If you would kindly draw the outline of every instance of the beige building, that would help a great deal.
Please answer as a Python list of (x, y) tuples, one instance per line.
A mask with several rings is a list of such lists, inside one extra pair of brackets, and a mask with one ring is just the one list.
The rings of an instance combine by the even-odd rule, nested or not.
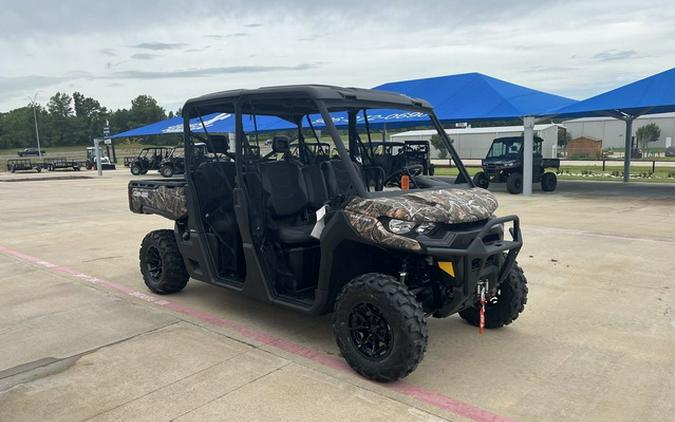
[[(607, 117), (595, 117), (570, 120), (563, 123), (572, 139), (583, 137), (589, 137), (602, 140), (602, 148), (623, 148), (625, 144), (625, 123), (619, 120)], [(637, 118), (632, 125), (633, 137), (640, 127), (652, 123), (657, 124), (661, 130), (661, 137), (658, 142), (650, 144), (650, 147), (666, 147), (671, 145), (675, 145), (673, 141), (675, 138), (675, 113), (665, 113), (656, 115), (647, 115)]]
[[(453, 145), (462, 159), (480, 159), (485, 157), (494, 139), (504, 137), (523, 136), (523, 126), (502, 126), (500, 127), (458, 128), (446, 129), (446, 133), (453, 141)], [(556, 155), (556, 149), (559, 129), (565, 126), (553, 124), (542, 124), (534, 126), (534, 134), (544, 140), (543, 149), (543, 157), (553, 159)], [(391, 135), (389, 139), (393, 141), (401, 142), (409, 140), (429, 140), (436, 133), (436, 129), (430, 130), (416, 130), (403, 132)], [(432, 145), (432, 158), (438, 158), (438, 152)]]

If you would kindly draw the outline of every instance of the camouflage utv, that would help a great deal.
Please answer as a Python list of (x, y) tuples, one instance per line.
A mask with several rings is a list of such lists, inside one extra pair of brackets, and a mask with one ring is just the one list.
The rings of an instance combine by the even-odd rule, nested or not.
[[(185, 179), (131, 181), (129, 185), (130, 208), (135, 213), (157, 214), (174, 221), (174, 230), (155, 230), (141, 241), (140, 270), (148, 289), (161, 294), (181, 291), (191, 278), (234, 290), (263, 301), (309, 314), (333, 313), (333, 327), (340, 352), (355, 371), (372, 380), (392, 381), (409, 375), (421, 361), (427, 348), (427, 317), (444, 318), (456, 313), (479, 328), (498, 328), (513, 322), (524, 309), (527, 294), (526, 279), (515, 261), (522, 244), (518, 216), (494, 217), (498, 202), (490, 192), (474, 186), (428, 102), (382, 91), (307, 85), (220, 92), (187, 101), (184, 106)], [(442, 138), (460, 174), (453, 180), (404, 173), (399, 187), (384, 187), (383, 174), (364, 146), (370, 140), (369, 117), (391, 109), (426, 118)], [(271, 154), (262, 156), (252, 148), (251, 140), (258, 140), (257, 123), (263, 116), (266, 120), (277, 116), (286, 136), (274, 136)], [(233, 114), (237, 131), (231, 138), (208, 134), (204, 125), (189, 122), (215, 112)], [(297, 150), (312, 151), (320, 142), (315, 126), (331, 137), (339, 156), (318, 160), (307, 154), (292, 154), (291, 142)], [(193, 145), (205, 142), (208, 154), (196, 154)], [(347, 135), (344, 143), (337, 126)]]

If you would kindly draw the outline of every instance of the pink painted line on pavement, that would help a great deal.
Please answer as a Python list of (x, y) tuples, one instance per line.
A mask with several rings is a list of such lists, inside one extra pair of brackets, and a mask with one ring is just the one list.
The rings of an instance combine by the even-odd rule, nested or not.
[[(0, 253), (10, 256), (48, 270), (52, 272), (71, 276), (106, 289), (120, 292), (152, 304), (159, 306), (204, 322), (236, 332), (246, 338), (307, 359), (328, 367), (345, 372), (354, 373), (344, 360), (307, 347), (293, 341), (267, 334), (234, 321), (221, 318), (214, 315), (185, 305), (170, 301), (153, 294), (141, 292), (127, 286), (92, 276), (70, 268), (51, 263), (47, 261), (4, 246), (0, 245)], [(408, 396), (438, 408), (449, 411), (463, 417), (479, 422), (511, 422), (511, 419), (487, 411), (475, 406), (403, 381), (399, 381), (391, 384), (378, 384), (400, 394)]]

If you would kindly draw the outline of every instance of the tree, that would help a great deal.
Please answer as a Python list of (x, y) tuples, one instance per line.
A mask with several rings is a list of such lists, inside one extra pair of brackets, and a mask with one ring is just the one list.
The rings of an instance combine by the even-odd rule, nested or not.
[[(103, 136), (104, 121), (109, 120), (112, 134), (161, 120), (166, 118), (164, 109), (160, 107), (155, 99), (146, 95), (141, 95), (132, 100), (130, 109), (109, 110), (98, 101), (79, 92), (74, 92), (71, 96), (65, 93), (58, 92), (50, 98), (46, 108), (35, 103), (0, 114), (0, 148), (20, 148), (36, 146), (33, 112), (35, 107), (42, 146), (81, 145), (91, 144), (91, 138)], [(174, 142), (176, 138), (158, 138), (156, 142), (161, 143)]]
[[(438, 157), (441, 159), (445, 159), (447, 157), (448, 153), (445, 143), (441, 137), (437, 134), (434, 134), (431, 138), (430, 142), (431, 144), (439, 153)], [(450, 140), (451, 144), (454, 140)]]
[(166, 119), (166, 114), (164, 109), (160, 107), (155, 99), (147, 95), (139, 95), (131, 101), (130, 117), (134, 127), (149, 124), (161, 120)]
[[(0, 148), (19, 148), (23, 147), (36, 146), (34, 129), (33, 112), (30, 107), (21, 107), (3, 114), (0, 120)], [(40, 122), (40, 117), (37, 118)]]
[(102, 136), (105, 122), (108, 118), (108, 110), (100, 105), (99, 101), (85, 96), (78, 92), (74, 92), (73, 97), (74, 107), (75, 111), (73, 137), (76, 144), (85, 144), (91, 142), (91, 139)]
[(73, 115), (72, 98), (65, 93), (58, 92), (51, 97), (47, 105), (49, 116), (47, 128), (47, 132), (50, 136), (46, 137), (50, 140), (44, 144), (65, 145), (75, 144), (76, 140), (72, 135), (73, 122), (71, 118)]
[(557, 143), (558, 147), (563, 148), (565, 148), (571, 139), (571, 136), (568, 131), (564, 128), (560, 127), (558, 128), (557, 137)]
[(636, 136), (638, 143), (643, 151), (647, 151), (649, 143), (656, 142), (660, 139), (661, 133), (659, 126), (654, 123), (650, 123), (639, 128), (636, 132)]

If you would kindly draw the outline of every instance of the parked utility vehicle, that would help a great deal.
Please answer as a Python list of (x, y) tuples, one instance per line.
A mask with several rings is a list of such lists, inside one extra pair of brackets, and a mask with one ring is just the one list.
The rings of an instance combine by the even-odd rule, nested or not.
[(170, 156), (173, 148), (169, 147), (146, 147), (141, 150), (136, 158), (132, 161), (129, 164), (131, 174), (136, 175), (146, 174), (150, 170), (159, 170), (163, 161)]
[[(505, 137), (494, 139), (486, 157), (482, 161), (481, 166), (483, 170), (474, 175), (473, 181), (476, 186), (487, 189), (490, 183), (506, 183), (508, 191), (513, 194), (521, 193), (523, 188), (523, 136), (519, 137)], [(535, 137), (533, 145), (533, 157), (532, 161), (533, 169), (532, 175), (533, 183), (541, 183), (542, 190), (547, 192), (554, 191), (557, 185), (557, 175), (552, 172), (546, 172), (547, 168), (559, 169), (560, 165), (560, 159), (545, 159), (542, 155), (543, 138)]]
[[(106, 144), (104, 149), (100, 144), (98, 147), (102, 170), (116, 170), (116, 165), (110, 158), (110, 147)], [(87, 170), (96, 169), (97, 165), (96, 160), (96, 148), (92, 146), (86, 148), (86, 159), (84, 165)]]
[[(169, 154), (160, 164), (159, 173), (165, 177), (171, 177), (174, 175), (183, 174), (185, 169), (184, 162), (184, 147), (182, 146), (177, 146), (172, 149)], [(208, 153), (206, 149), (206, 143), (194, 144), (195, 151), (195, 155), (199, 154), (204, 156)]]
[[(128, 183), (130, 208), (134, 213), (157, 214), (175, 221), (173, 230), (153, 230), (141, 241), (140, 270), (149, 290), (161, 294), (182, 291), (190, 277), (239, 292), (270, 303), (310, 314), (333, 312), (333, 327), (340, 351), (352, 368), (363, 376), (380, 381), (392, 381), (409, 375), (423, 358), (427, 345), (426, 316), (443, 317), (456, 313), (473, 325), (497, 328), (511, 323), (523, 311), (527, 295), (526, 279), (515, 261), (522, 244), (518, 216), (494, 217), (498, 202), (490, 192), (475, 187), (428, 102), (398, 94), (372, 90), (308, 85), (225, 91), (189, 100), (183, 105), (186, 179), (141, 180)], [(356, 118), (363, 113), (368, 133), (366, 109), (392, 109), (425, 113), (444, 141), (460, 175), (450, 184), (426, 175), (413, 175), (415, 190), (391, 188), (379, 191), (363, 181), (363, 141)], [(300, 145), (320, 142), (316, 132), (302, 123), (313, 115), (321, 115), (340, 158), (308, 163), (290, 153), (291, 138), (275, 135), (272, 144), (273, 154), (262, 157), (251, 150), (243, 122), (255, 121), (255, 116), (274, 116), (296, 128), (296, 141)], [(197, 130), (189, 121), (214, 112), (230, 113), (234, 116), (237, 134), (228, 142)], [(348, 150), (329, 113), (345, 113), (348, 117)], [(206, 142), (209, 152), (207, 157), (196, 156), (192, 147), (195, 142)]]

